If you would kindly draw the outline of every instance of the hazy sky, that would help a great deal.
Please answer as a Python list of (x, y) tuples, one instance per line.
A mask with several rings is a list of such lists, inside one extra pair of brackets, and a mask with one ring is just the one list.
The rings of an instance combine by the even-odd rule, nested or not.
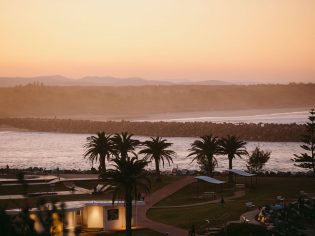
[(112, 0), (0, 0), (0, 76), (25, 76), (57, 74), (73, 77), (79, 77), (87, 75), (108, 75), (120, 77), (138, 76), (148, 79), (184, 79), (199, 80), (210, 79), (277, 82), (298, 81), (315, 81), (315, 0)]

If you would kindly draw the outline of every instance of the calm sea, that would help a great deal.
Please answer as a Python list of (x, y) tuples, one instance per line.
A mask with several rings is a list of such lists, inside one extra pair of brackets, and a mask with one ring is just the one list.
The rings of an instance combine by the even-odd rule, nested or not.
[[(0, 168), (8, 166), (17, 168), (36, 167), (42, 167), (48, 169), (53, 169), (57, 168), (64, 169), (78, 169), (85, 170), (91, 168), (91, 163), (82, 157), (84, 152), (83, 146), (88, 136), (87, 134), (69, 134), (55, 133), (33, 132), (22, 132), (2, 131), (0, 134)], [(265, 168), (266, 170), (279, 171), (290, 171), (295, 172), (304, 170), (294, 166), (290, 159), (293, 158), (293, 154), (301, 152), (300, 143), (290, 142), (250, 142), (246, 145), (249, 152), (257, 146), (261, 148), (272, 152), (271, 157)], [(173, 163), (170, 167), (166, 165), (164, 169), (170, 169), (177, 167), (184, 169), (199, 169), (196, 162), (191, 163), (191, 159), (187, 158), (188, 152), (187, 150), (195, 138), (167, 138), (173, 145), (173, 150), (178, 154)], [(218, 157), (219, 166), (217, 170), (225, 170), (228, 166), (227, 157)], [(234, 168), (246, 169), (246, 164), (245, 159), (236, 158), (234, 162)], [(142, 141), (147, 139), (147, 137), (136, 137)], [(153, 163), (149, 168), (154, 169)]]

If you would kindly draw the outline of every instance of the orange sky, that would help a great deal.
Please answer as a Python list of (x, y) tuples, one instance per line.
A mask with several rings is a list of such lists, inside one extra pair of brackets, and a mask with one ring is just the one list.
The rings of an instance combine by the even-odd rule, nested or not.
[(268, 82), (315, 81), (315, 0), (163, 0), (26, 0), (0, 0), (0, 76), (27, 76), (57, 74), (78, 78), (87, 75), (108, 75), (120, 77), (138, 76), (148, 79), (189, 79), (193, 80), (216, 79), (235, 81), (264, 81)]

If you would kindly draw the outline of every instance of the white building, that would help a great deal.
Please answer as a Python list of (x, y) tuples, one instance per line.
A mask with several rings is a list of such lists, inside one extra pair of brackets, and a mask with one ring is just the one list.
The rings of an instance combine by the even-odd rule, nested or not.
[[(55, 223), (55, 227), (60, 229), (61, 232), (63, 226), (71, 231), (77, 227), (81, 227), (85, 229), (105, 230), (103, 231), (112, 230), (121, 230), (125, 229), (125, 209), (123, 201), (113, 203), (110, 201), (69, 201), (71, 202), (66, 202), (64, 207), (62, 210), (61, 204), (57, 204), (58, 209), (59, 213), (63, 210), (66, 219), (60, 220), (58, 214), (53, 215), (53, 219)], [(43, 228), (39, 220), (39, 216), (42, 215), (47, 214), (47, 210), (43, 210), (35, 208), (30, 210), (30, 216), (35, 222), (35, 227), (36, 231), (41, 232)], [(137, 206), (145, 204), (141, 201), (135, 203), (137, 204), (133, 203), (133, 212), (132, 225), (135, 226), (137, 225), (137, 220), (138, 210)], [(20, 211), (20, 209), (16, 209), (12, 210), (7, 210), (7, 214), (18, 214)]]

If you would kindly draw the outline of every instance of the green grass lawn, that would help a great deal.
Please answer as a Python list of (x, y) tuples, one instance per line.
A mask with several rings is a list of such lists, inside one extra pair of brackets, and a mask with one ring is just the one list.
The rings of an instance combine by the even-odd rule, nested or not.
[[(150, 219), (160, 222), (177, 226), (188, 230), (193, 222), (196, 226), (196, 230), (200, 232), (207, 225), (205, 220), (209, 219), (211, 227), (221, 227), (225, 222), (233, 220), (238, 220), (241, 214), (247, 211), (245, 204), (246, 202), (251, 201), (257, 206), (271, 203), (276, 203), (276, 197), (279, 195), (284, 196), (287, 200), (287, 202), (292, 201), (297, 198), (300, 190), (304, 191), (311, 194), (315, 194), (315, 178), (299, 177), (258, 177), (258, 184), (253, 188), (247, 189), (246, 196), (231, 202), (225, 202), (224, 206), (218, 203), (192, 207), (178, 208), (174, 209), (170, 208), (156, 209), (150, 209), (147, 214)], [(183, 195), (190, 192), (186, 188), (193, 187), (195, 186), (188, 186), (168, 198), (163, 200), (161, 203), (171, 205), (190, 204), (192, 200), (187, 199), (188, 197)], [(191, 197), (193, 197), (194, 190), (191, 190)], [(243, 180), (239, 178), (238, 183), (241, 183)], [(178, 200), (182, 200), (180, 204), (178, 204)], [(163, 205), (159, 203), (158, 205)]]
[[(181, 189), (167, 198), (163, 200), (156, 204), (156, 206), (166, 206), (177, 205), (192, 204), (201, 202), (205, 202), (210, 201), (215, 199), (211, 198), (212, 197), (204, 193), (207, 192), (215, 192), (216, 194), (216, 199), (220, 199), (221, 195), (221, 190), (220, 186), (208, 184), (208, 183), (199, 181), (201, 182), (196, 182), (189, 185)], [(233, 190), (227, 186), (223, 187), (222, 188), (222, 193), (224, 197), (233, 195)]]
[(315, 195), (315, 178), (309, 177), (258, 177), (258, 183), (256, 187), (250, 191), (247, 191), (246, 196), (243, 198), (248, 201), (253, 201), (254, 204), (259, 205), (269, 203), (273, 203), (277, 196), (281, 195), (287, 199), (287, 201), (291, 201), (298, 198), (299, 191), (302, 190), (312, 195)]
[(207, 225), (205, 220), (210, 220), (210, 226), (215, 227), (223, 225), (226, 221), (230, 219), (235, 220), (239, 219), (240, 214), (241, 214), (246, 210), (244, 206), (244, 201), (240, 202), (228, 202), (223, 205), (219, 204), (209, 204), (200, 206), (183, 208), (169, 209), (165, 208), (161, 209), (150, 209), (147, 214), (148, 217), (153, 220), (167, 224), (170, 224), (182, 228), (189, 229), (194, 222), (197, 232), (199, 232)]

